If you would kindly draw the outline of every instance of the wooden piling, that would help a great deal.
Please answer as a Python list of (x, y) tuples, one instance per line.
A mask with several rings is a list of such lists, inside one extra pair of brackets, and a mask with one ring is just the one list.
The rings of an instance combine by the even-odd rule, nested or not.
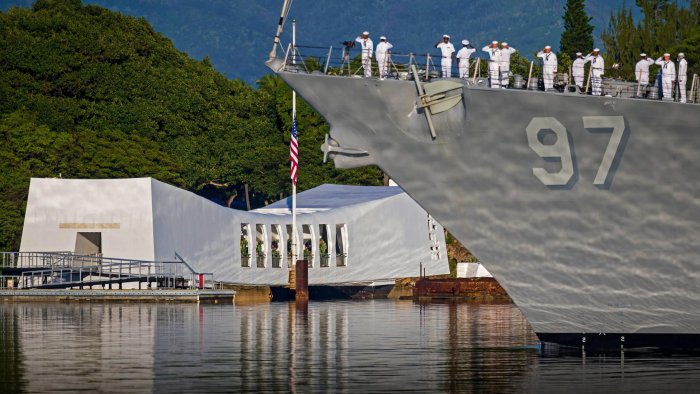
[(295, 267), (295, 300), (300, 302), (304, 302), (308, 301), (309, 297), (308, 286), (308, 264), (306, 260), (297, 260)]

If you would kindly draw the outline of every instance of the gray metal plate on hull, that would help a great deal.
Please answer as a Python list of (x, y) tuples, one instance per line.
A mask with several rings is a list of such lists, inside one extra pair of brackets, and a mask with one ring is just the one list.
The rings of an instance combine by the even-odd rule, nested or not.
[[(642, 100), (464, 87), (464, 106), (437, 121), (438, 139), (431, 141), (424, 117), (415, 108), (416, 91), (412, 81), (382, 81), (314, 75), (279, 73), (283, 78), (331, 123), (331, 137), (342, 145), (365, 150), (403, 189), (478, 256), (524, 312), (536, 332), (549, 333), (611, 332), (624, 333), (700, 333), (700, 192), (698, 153), (700, 149), (700, 106)], [(525, 128), (536, 118), (553, 119), (563, 127), (574, 173), (565, 185), (546, 186), (533, 173), (534, 167), (557, 173), (562, 161), (542, 158), (530, 146)], [(607, 183), (594, 184), (612, 137), (613, 129), (584, 127), (584, 117), (624, 118), (624, 131), (610, 163)], [(542, 145), (554, 143), (546, 135)]]

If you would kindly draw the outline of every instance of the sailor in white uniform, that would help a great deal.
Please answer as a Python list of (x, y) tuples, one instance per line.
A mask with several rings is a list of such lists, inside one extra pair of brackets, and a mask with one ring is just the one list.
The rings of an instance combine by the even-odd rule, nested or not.
[(449, 41), (451, 36), (444, 34), (442, 41), (435, 44), (435, 48), (439, 48), (441, 51), (441, 62), (442, 78), (451, 78), (451, 73), (452, 59), (454, 55), (455, 51), (453, 44)]
[(459, 78), (467, 78), (469, 75), (469, 59), (472, 53), (473, 53), (477, 50), (469, 45), (469, 41), (465, 39), (461, 42), (463, 47), (458, 51), (456, 56), (458, 60), (459, 64)]
[(678, 85), (680, 92), (680, 102), (683, 103), (687, 102), (687, 90), (686, 92), (687, 86), (687, 62), (685, 58), (684, 53), (678, 53)]
[(572, 75), (574, 79), (575, 84), (579, 89), (583, 89), (584, 78), (585, 76), (584, 67), (587, 61), (583, 59), (582, 52), (576, 52), (576, 58), (573, 63), (572, 68)]
[(510, 61), (511, 55), (517, 51), (516, 49), (509, 47), (508, 42), (502, 42), (500, 50), (500, 84), (501, 88), (505, 89), (509, 86), (510, 66)]
[(602, 95), (602, 77), (604, 74), (604, 62), (603, 58), (599, 54), (600, 50), (596, 48), (584, 59), (591, 63), (591, 79), (592, 95), (598, 96)]
[(557, 71), (558, 64), (556, 55), (551, 52), (551, 46), (547, 46), (536, 55), (542, 59), (543, 63), (543, 74), (544, 86), (545, 92), (553, 88), (554, 75)]
[(658, 58), (654, 63), (661, 66), (661, 76), (662, 80), (663, 100), (673, 100), (673, 84), (676, 80), (676, 74), (675, 65), (670, 59), (670, 53), (665, 53), (663, 57)]
[(649, 84), (649, 66), (655, 63), (652, 59), (649, 59), (645, 53), (640, 53), (640, 60), (636, 63), (635, 68), (635, 74), (636, 80), (640, 86), (645, 86)]
[(380, 42), (377, 46), (376, 51), (376, 59), (378, 66), (380, 79), (385, 79), (388, 74), (389, 69), (390, 57), (389, 50), (394, 46), (388, 42), (385, 36), (380, 36)]
[(357, 37), (355, 41), (361, 45), (361, 54), (362, 64), (364, 72), (364, 77), (371, 77), (371, 60), (374, 49), (373, 45), (373, 41), (369, 37), (369, 32), (364, 31), (361, 36)]
[(489, 79), (491, 88), (500, 88), (500, 66), (501, 52), (498, 46), (498, 41), (493, 41), (490, 46), (485, 46), (481, 51), (487, 52), (489, 56)]

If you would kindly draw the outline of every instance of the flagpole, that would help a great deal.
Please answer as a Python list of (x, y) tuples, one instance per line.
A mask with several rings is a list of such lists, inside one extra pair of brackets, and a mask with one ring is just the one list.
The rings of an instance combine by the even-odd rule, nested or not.
[[(296, 218), (297, 212), (296, 180), (292, 179), (292, 194), (292, 266), (294, 267), (296, 263), (298, 255), (297, 240), (298, 237), (297, 232)], [(294, 18), (292, 22), (292, 64), (296, 64), (296, 19)], [(296, 122), (296, 91), (292, 90), (292, 113), (293, 123)]]

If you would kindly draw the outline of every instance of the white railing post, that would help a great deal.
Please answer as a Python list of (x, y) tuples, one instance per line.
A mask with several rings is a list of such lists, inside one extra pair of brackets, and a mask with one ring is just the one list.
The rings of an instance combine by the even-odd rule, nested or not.
[(324, 70), (324, 74), (327, 74), (329, 66), (331, 55), (333, 47), (331, 45), (328, 52), (328, 53)]

